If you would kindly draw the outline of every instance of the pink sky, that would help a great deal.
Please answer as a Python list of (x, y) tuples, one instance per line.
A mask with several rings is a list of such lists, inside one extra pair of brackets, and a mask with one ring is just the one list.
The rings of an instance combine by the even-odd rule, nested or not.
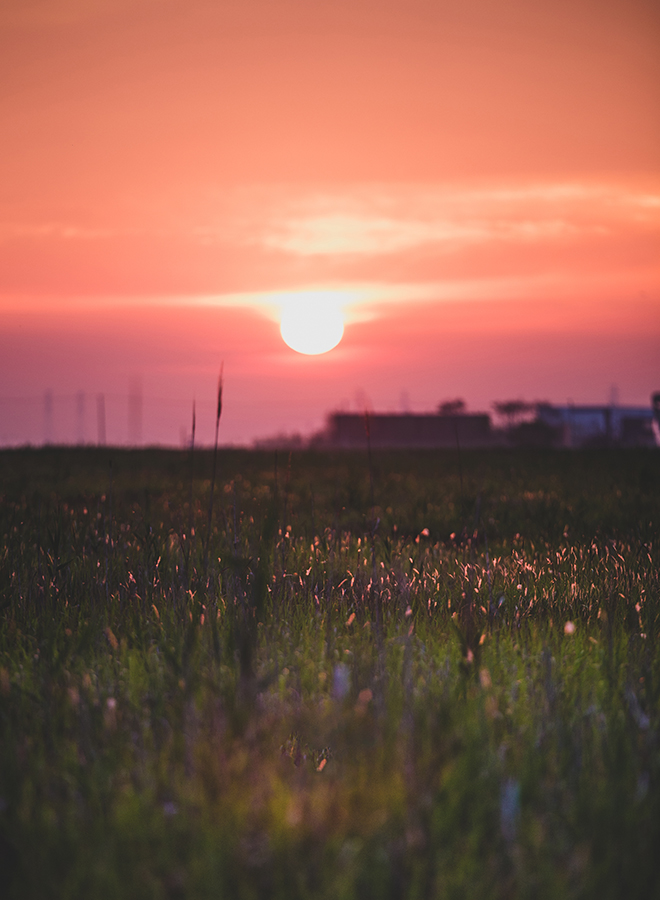
[[(224, 359), (226, 388), (222, 432), (226, 442), (245, 442), (280, 431), (313, 431), (334, 407), (431, 410), (442, 400), (462, 396), (474, 410), (513, 396), (562, 402), (608, 402), (614, 384), (621, 403), (645, 405), (660, 383), (660, 18), (655, 2), (436, 2), (348, 2), (164, 0), (6, 0), (0, 11), (0, 416), (0, 444), (52, 440), (76, 440), (82, 424), (75, 396), (84, 391), (84, 438), (96, 441), (96, 395), (106, 395), (108, 440), (126, 442), (129, 385), (142, 385), (144, 441), (178, 444), (196, 398), (200, 438), (210, 441), (217, 370)], [(334, 291), (347, 313), (344, 340), (326, 356), (304, 357), (286, 347), (279, 336), (277, 314), (286, 295)], [(44, 392), (53, 392), (52, 421), (45, 425)]]

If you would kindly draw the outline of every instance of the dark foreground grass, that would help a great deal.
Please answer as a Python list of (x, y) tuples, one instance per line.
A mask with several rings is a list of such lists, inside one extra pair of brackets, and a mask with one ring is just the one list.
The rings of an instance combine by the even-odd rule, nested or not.
[(660, 697), (659, 454), (652, 452), (462, 454), (396, 454), (374, 456), (375, 509), (365, 454), (274, 456), (230, 451), (219, 454), (213, 532), (206, 534), (212, 456), (197, 454), (190, 510), (191, 459), (183, 453), (46, 450), (0, 453), (0, 896), (12, 898), (520, 898), (660, 898)]

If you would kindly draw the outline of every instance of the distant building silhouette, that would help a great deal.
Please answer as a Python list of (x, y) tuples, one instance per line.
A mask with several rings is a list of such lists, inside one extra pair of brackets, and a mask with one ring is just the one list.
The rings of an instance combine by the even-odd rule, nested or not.
[[(508, 405), (499, 404), (498, 412), (507, 417), (507, 428), (493, 428), (489, 414), (456, 412), (464, 407), (449, 402), (440, 406), (437, 414), (368, 413), (369, 439), (372, 448), (377, 449), (469, 448), (505, 446), (587, 447), (591, 446), (646, 447), (658, 446), (653, 426), (654, 410), (660, 424), (660, 392), (653, 397), (653, 407), (587, 406), (557, 406), (547, 403), (530, 404), (515, 400), (516, 408), (509, 411)], [(365, 414), (335, 412), (329, 415), (325, 429), (311, 438), (310, 446), (343, 449), (360, 449), (367, 445)], [(529, 418), (519, 421), (521, 410)]]
[(560, 435), (560, 444), (567, 447), (604, 446), (655, 446), (656, 442), (653, 430), (653, 411), (651, 407), (593, 406), (579, 406), (575, 405), (555, 406), (548, 404), (540, 404), (537, 408), (537, 420), (557, 430)]
[[(375, 413), (368, 416), (371, 447), (384, 449), (456, 447), (457, 441), (461, 447), (482, 447), (494, 444), (496, 437), (492, 431), (489, 415), (484, 413), (459, 415), (419, 414), (383, 414)], [(326, 429), (314, 443), (347, 449), (364, 447), (366, 443), (365, 416), (361, 414), (347, 413), (334, 413), (329, 416)]]

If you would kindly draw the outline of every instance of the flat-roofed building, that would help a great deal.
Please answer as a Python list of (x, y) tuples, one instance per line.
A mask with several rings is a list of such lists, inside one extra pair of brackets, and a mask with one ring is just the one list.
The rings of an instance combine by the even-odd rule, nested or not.
[(595, 406), (579, 406), (575, 405), (555, 406), (548, 404), (539, 404), (537, 408), (537, 420), (561, 432), (563, 445), (569, 447), (600, 446), (657, 446), (653, 426), (653, 407)]
[(373, 448), (390, 449), (456, 447), (457, 443), (462, 447), (481, 447), (493, 445), (495, 438), (491, 425), (490, 416), (486, 413), (453, 415), (425, 414), (398, 414), (376, 413), (366, 416), (362, 414), (337, 412), (329, 415), (326, 429), (318, 438), (318, 443), (337, 448), (351, 449), (366, 447), (368, 426), (370, 443)]

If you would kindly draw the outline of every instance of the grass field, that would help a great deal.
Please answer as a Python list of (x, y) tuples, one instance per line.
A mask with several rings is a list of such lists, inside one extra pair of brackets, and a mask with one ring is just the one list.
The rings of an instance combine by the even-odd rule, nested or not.
[(343, 454), (220, 452), (211, 508), (211, 453), (52, 448), (0, 452), (0, 896), (10, 898), (333, 898), (480, 898), (660, 898), (660, 453), (654, 451), (412, 453)]

